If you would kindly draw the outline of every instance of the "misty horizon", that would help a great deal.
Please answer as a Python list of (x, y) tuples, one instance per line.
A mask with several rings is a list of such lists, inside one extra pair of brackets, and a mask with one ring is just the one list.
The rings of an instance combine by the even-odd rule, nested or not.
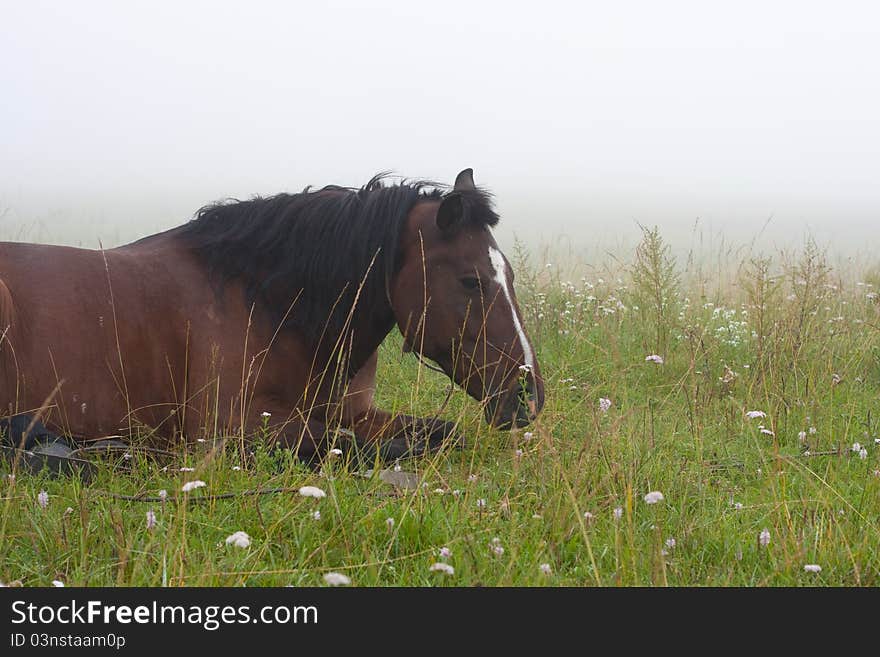
[(880, 92), (875, 84), (880, 58), (876, 27), (880, 12), (871, 5), (843, 3), (830, 14), (822, 6), (799, 3), (744, 3), (728, 9), (692, 2), (565, 5), (504, 3), (423, 5), (336, 3), (303, 7), (266, 4), (125, 4), (86, 2), (68, 6), (40, 2), (6, 6), (0, 44), (0, 77), (5, 101), (0, 107), (0, 238), (110, 247), (183, 223), (202, 205), (224, 198), (245, 198), (329, 184), (360, 186), (380, 170), (450, 183), (460, 169), (473, 166), (477, 183), (493, 191), (502, 217), (498, 241), (509, 246), (514, 236), (531, 246), (559, 243), (575, 251), (634, 242), (642, 225), (655, 226), (677, 247), (698, 231), (734, 241), (763, 240), (769, 247), (799, 244), (807, 234), (838, 250), (869, 252), (878, 244), (873, 229), (880, 217), (877, 165), (880, 152)]

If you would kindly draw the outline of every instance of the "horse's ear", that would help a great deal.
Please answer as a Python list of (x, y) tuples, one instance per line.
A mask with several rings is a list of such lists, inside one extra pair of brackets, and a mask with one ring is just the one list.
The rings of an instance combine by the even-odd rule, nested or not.
[(439, 229), (444, 232), (448, 232), (458, 225), (462, 220), (464, 212), (464, 208), (462, 199), (460, 195), (453, 192), (446, 196), (442, 201), (438, 209), (436, 219), (436, 223)]
[(473, 177), (473, 168), (468, 168), (463, 170), (457, 175), (454, 186), (454, 191), (459, 191), (472, 190), (476, 189)]

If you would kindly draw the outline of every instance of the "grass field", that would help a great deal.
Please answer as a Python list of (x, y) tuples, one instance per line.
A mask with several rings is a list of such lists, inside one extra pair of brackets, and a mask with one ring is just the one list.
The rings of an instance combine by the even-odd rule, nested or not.
[[(880, 454), (877, 401), (880, 390), (880, 340), (877, 296), (880, 279), (869, 267), (832, 268), (815, 244), (767, 258), (727, 253), (712, 259), (673, 259), (657, 233), (646, 230), (644, 241), (626, 262), (554, 264), (519, 251), (509, 254), (518, 268), (517, 293), (546, 380), (547, 404), (537, 423), (523, 431), (499, 432), (485, 427), (479, 405), (457, 389), (443, 414), (457, 421), (470, 442), (466, 449), (399, 463), (401, 470), (419, 475), (415, 490), (400, 490), (342, 458), (328, 463), (320, 474), (292, 462), (281, 463), (257, 447), (255, 458), (242, 461), (233, 445), (219, 451), (199, 442), (171, 461), (156, 462), (133, 450), (129, 474), (104, 463), (91, 483), (21, 474), (11, 479), (9, 464), (0, 464), (0, 581), (28, 586), (69, 585), (324, 586), (327, 572), (344, 573), (357, 586), (827, 585), (868, 586), (880, 584)], [(378, 405), (420, 415), (436, 412), (446, 397), (448, 382), (403, 353), (396, 333), (382, 345)], [(192, 503), (207, 495), (276, 487), (292, 491)], [(155, 495), (167, 490), (165, 502), (124, 501), (107, 495)], [(327, 492), (323, 499), (300, 496), (296, 490), (307, 484)], [(247, 548), (225, 540), (239, 530), (248, 534)], [(181, 485), (198, 478), (207, 485), (184, 495)], [(455, 572), (430, 569), (437, 562), (447, 563)], [(653, 491), (663, 495), (655, 504), (645, 501)]]

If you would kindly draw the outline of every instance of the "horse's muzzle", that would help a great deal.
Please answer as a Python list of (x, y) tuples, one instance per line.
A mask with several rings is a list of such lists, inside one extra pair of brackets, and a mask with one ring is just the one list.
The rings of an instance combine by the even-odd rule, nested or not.
[(524, 427), (530, 424), (540, 412), (544, 404), (544, 396), (543, 383), (532, 372), (527, 372), (525, 376), (516, 380), (515, 384), (510, 388), (498, 392), (492, 395), (485, 400), (484, 412), (487, 423), (499, 429), (507, 429)]

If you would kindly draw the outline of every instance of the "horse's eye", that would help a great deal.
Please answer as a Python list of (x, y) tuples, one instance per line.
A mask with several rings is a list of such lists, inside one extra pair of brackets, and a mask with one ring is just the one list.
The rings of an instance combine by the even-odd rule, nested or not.
[(464, 277), (460, 279), (461, 284), (468, 290), (476, 290), (479, 286), (479, 280), (474, 277)]

